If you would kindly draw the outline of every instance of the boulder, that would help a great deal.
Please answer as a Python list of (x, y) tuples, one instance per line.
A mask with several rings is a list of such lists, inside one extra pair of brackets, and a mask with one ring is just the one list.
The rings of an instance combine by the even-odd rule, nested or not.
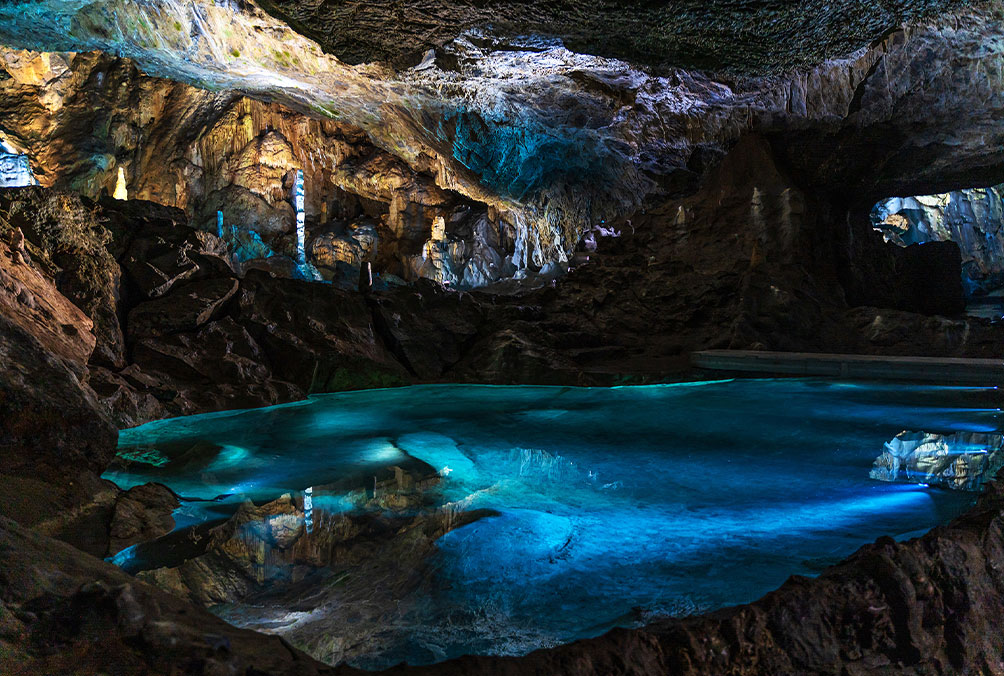
[(106, 556), (111, 556), (132, 545), (157, 538), (172, 531), (175, 525), (172, 512), (180, 506), (177, 496), (168, 488), (162, 484), (151, 483), (133, 487), (120, 495), (116, 501), (109, 526), (109, 542)]
[(162, 336), (176, 332), (195, 329), (209, 322), (213, 317), (238, 289), (238, 280), (231, 278), (202, 280), (188, 283), (176, 289), (170, 294), (142, 304), (134, 308), (128, 315), (128, 330), (130, 339), (135, 340), (143, 337)]
[(5, 364), (0, 379), (0, 473), (33, 477), (56, 482), (67, 481), (88, 470), (100, 475), (116, 452), (117, 431), (94, 394), (77, 375), (35, 338), (7, 317), (0, 315), (0, 363)]

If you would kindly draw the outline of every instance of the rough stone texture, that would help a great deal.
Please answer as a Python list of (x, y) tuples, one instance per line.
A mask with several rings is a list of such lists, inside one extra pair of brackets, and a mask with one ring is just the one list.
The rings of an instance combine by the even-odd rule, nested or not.
[[(93, 204), (74, 195), (32, 187), (3, 190), (0, 194), (0, 208), (4, 215), (0, 228), (1, 233), (18, 227), (24, 234), (28, 245), (28, 253), (34, 268), (52, 278), (58, 291), (92, 319), (96, 342), (91, 359), (98, 363), (116, 366), (124, 365), (124, 341), (116, 313), (120, 270), (107, 248), (110, 238), (108, 232), (95, 218)], [(84, 321), (75, 328), (82, 333), (91, 330)]]
[(47, 351), (42, 344), (5, 316), (0, 315), (0, 361), (4, 366), (3, 377), (0, 381), (0, 472), (55, 481), (72, 479), (84, 471), (102, 472), (115, 453), (117, 430), (109, 420), (94, 394), (71, 369)]
[(75, 674), (115, 673), (120, 674), (177, 673), (191, 674), (254, 673), (301, 675), (337, 673), (290, 647), (281, 639), (235, 628), (202, 609), (132, 578), (113, 565), (82, 553), (79, 549), (22, 528), (0, 515), (0, 567), (4, 572), (0, 586), (0, 672), (14, 675), (46, 673)]
[(973, 319), (925, 318), (902, 310), (955, 314), (962, 308), (957, 249), (951, 244), (903, 249), (883, 243), (863, 212), (846, 210), (841, 201), (810, 192), (777, 166), (775, 146), (749, 136), (706, 173), (702, 188), (690, 197), (671, 199), (589, 235), (571, 262), (574, 270), (553, 285), (541, 280), (512, 288), (492, 287), (498, 295), (451, 293), (432, 283), (378, 288), (369, 296), (249, 269), (237, 281), (214, 236), (188, 228), (183, 213), (147, 202), (106, 200), (88, 207), (104, 225), (106, 246), (122, 263), (121, 281), (113, 293), (130, 349), (124, 367), (93, 366), (93, 383), (120, 424), (129, 425), (164, 416), (284, 402), (315, 392), (433, 381), (517, 382), (591, 384), (656, 380), (685, 373), (690, 350), (723, 347), (970, 356), (999, 356), (999, 329)]
[[(4, 95), (0, 116), (27, 146), (43, 185), (79, 191), (93, 198), (112, 191), (120, 168), (126, 173), (130, 199), (145, 199), (184, 209), (197, 227), (215, 233), (218, 210), (223, 213), (224, 227), (237, 226), (240, 238), (248, 238), (251, 230), (262, 236), (264, 246), (281, 255), (293, 255), (294, 212), (290, 203), (294, 170), (304, 171), (306, 194), (305, 206), (311, 231), (357, 243), (363, 250), (345, 259), (358, 267), (362, 255), (376, 256), (375, 232), (358, 233), (357, 222), (370, 221), (382, 241), (378, 270), (409, 278), (421, 271), (420, 254), (436, 215), (447, 214), (456, 236), (465, 238), (467, 250), (475, 250), (476, 233), (465, 227), (472, 204), (455, 193), (439, 188), (430, 167), (413, 168), (387, 152), (379, 150), (361, 130), (348, 124), (314, 119), (277, 104), (266, 104), (230, 93), (215, 94), (178, 83), (142, 75), (130, 62), (98, 54), (35, 56), (31, 64), (58, 63), (58, 88), (47, 78), (26, 78), (20, 70), (29, 53), (6, 51), (7, 66), (16, 76), (0, 83)], [(174, 283), (196, 275), (196, 265), (182, 252), (162, 251), (155, 241), (146, 241), (153, 250), (130, 251), (122, 262), (134, 280), (151, 297), (165, 293)], [(470, 279), (482, 284), (506, 273), (502, 266)], [(328, 247), (321, 247), (315, 265), (333, 267)], [(230, 249), (243, 261), (255, 258), (233, 242)], [(461, 256), (454, 264), (462, 277), (467, 258)], [(94, 162), (94, 147), (102, 148), (101, 161)]]
[(188, 330), (194, 330), (209, 322), (221, 309), (237, 290), (239, 285), (237, 279), (205, 279), (182, 285), (167, 295), (138, 306), (131, 311), (128, 317), (130, 336), (136, 338), (157, 337)]
[[(734, 78), (677, 70), (649, 74), (628, 63), (575, 53), (547, 39), (468, 34), (448, 44), (434, 21), (434, 60), (409, 70), (339, 64), (249, 3), (55, 2), (0, 5), (0, 40), (36, 49), (105, 49), (137, 59), (6, 52), (0, 111), (4, 128), (35, 159), (39, 181), (99, 196), (122, 170), (131, 194), (186, 209), (189, 215), (144, 203), (91, 202), (34, 189), (4, 194), (5, 217), (23, 230), (58, 289), (95, 322), (96, 346), (90, 372), (63, 364), (17, 325), (0, 315), (0, 356), (13, 366), (0, 382), (0, 467), (5, 505), (11, 488), (42, 502), (52, 486), (85, 468), (100, 473), (111, 454), (115, 436), (83, 381), (88, 374), (121, 425), (167, 415), (282, 402), (320, 391), (428, 380), (605, 384), (679, 377), (689, 351), (706, 346), (1001, 357), (1001, 329), (977, 320), (913, 314), (958, 311), (958, 253), (949, 246), (921, 252), (889, 250), (869, 226), (867, 210), (882, 197), (943, 191), (1003, 180), (1004, 4), (974, 3), (933, 18), (858, 6), (848, 24), (844, 3), (825, 3), (826, 15), (796, 44), (770, 39), (793, 14), (762, 14), (766, 5), (730, 5), (716, 16), (727, 25), (755, 25), (775, 51), (747, 55), (750, 65), (794, 53), (815, 62), (791, 73)], [(603, 637), (517, 659), (470, 658), (415, 671), (422, 673), (942, 673), (1003, 671), (1000, 634), (1003, 497), (995, 487), (976, 510), (952, 526), (904, 545), (881, 540), (814, 581), (796, 579), (756, 604)], [(278, 642), (245, 635), (61, 546), (0, 522), (1, 641), (4, 671), (229, 671), (308, 672), (315, 667)], [(305, 171), (315, 234), (343, 240), (361, 219), (371, 220), (379, 239), (373, 262), (392, 274), (490, 282), (520, 275), (523, 283), (495, 285), (497, 295), (449, 293), (432, 284), (360, 294), (251, 271), (239, 281), (221, 243), (184, 225), (213, 229), (218, 208), (245, 230), (252, 219), (277, 252), (291, 250), (285, 195), (291, 168)], [(230, 299), (173, 325), (186, 285), (238, 287)], [(140, 510), (137, 519), (120, 519), (122, 540), (167, 523)], [(151, 74), (278, 101), (269, 105), (141, 75), (135, 63)], [(811, 39), (828, 21), (853, 26), (833, 45)], [(86, 487), (96, 498), (87, 519), (115, 518), (99, 486)], [(872, 39), (868, 48), (821, 63), (813, 55)], [(129, 316), (158, 318), (165, 331), (130, 326)], [(572, 272), (552, 286), (550, 274), (568, 264)], [(938, 282), (924, 272), (934, 263), (946, 277)]]
[[(997, 121), (1004, 106), (1000, 78), (1004, 39), (1001, 1), (956, 5), (936, 16), (928, 11), (948, 6), (931, 3), (890, 12), (861, 7), (845, 16), (830, 3), (782, 10), (772, 5), (716, 6), (707, 25), (744, 25), (738, 16), (763, 16), (757, 30), (793, 33), (792, 39), (767, 44), (827, 52), (824, 42), (803, 38), (824, 26), (851, 25), (867, 47), (786, 73), (767, 76), (723, 77), (679, 69), (658, 76), (624, 62), (574, 52), (545, 37), (502, 39), (469, 33), (448, 44), (430, 65), (397, 71), (373, 65), (353, 67), (322, 54), (320, 49), (253, 5), (184, 4), (102, 1), (82, 6), (59, 3), (13, 3), (0, 15), (0, 40), (35, 49), (103, 49), (130, 56), (149, 73), (272, 99), (315, 118), (282, 114), (281, 108), (238, 103), (220, 117), (215, 107), (226, 105), (149, 78), (141, 81), (124, 66), (106, 76), (120, 85), (111, 109), (137, 109), (132, 101), (151, 101), (139, 119), (122, 121), (108, 137), (93, 140), (107, 158), (141, 157), (127, 168), (131, 186), (163, 185), (163, 201), (181, 206), (223, 189), (240, 189), (267, 203), (284, 190), (289, 177), (267, 163), (266, 147), (307, 171), (308, 195), (325, 194), (325, 207), (309, 203), (307, 211), (322, 221), (332, 184), (354, 194), (364, 212), (384, 189), (366, 185), (372, 166), (395, 199), (380, 198), (386, 234), (417, 229), (423, 234), (381, 249), (380, 256), (398, 254), (394, 275), (434, 274), (442, 281), (484, 280), (483, 250), (490, 238), (472, 238), (479, 214), (455, 219), (463, 206), (487, 216), (499, 231), (505, 267), (494, 280), (561, 266), (585, 229), (638, 210), (647, 194), (693, 194), (705, 171), (739, 138), (750, 131), (769, 136), (801, 187), (842, 195), (850, 207), (866, 208), (890, 194), (919, 194), (988, 183), (1004, 176), (1004, 146)], [(20, 145), (44, 155), (47, 134), (76, 137), (81, 131), (52, 125), (38, 83), (13, 67), (11, 101), (27, 100), (8, 115)], [(61, 74), (66, 108), (86, 99), (108, 68), (83, 65)], [(80, 157), (81, 163), (41, 162), (57, 173), (43, 180), (48, 186), (96, 163)], [(85, 184), (109, 186), (118, 169), (109, 158)], [(414, 178), (424, 195), (451, 194), (452, 207), (431, 206), (408, 187)], [(437, 216), (448, 224), (449, 243), (429, 237)], [(827, 17), (793, 32), (788, 21), (795, 15)], [(684, 11), (677, 23), (673, 26), (703, 23)], [(247, 175), (266, 182), (254, 193)], [(180, 122), (165, 130), (157, 120), (173, 118)]]
[(886, 240), (905, 246), (933, 241), (952, 241), (959, 245), (967, 295), (979, 295), (999, 287), (1004, 281), (1004, 204), (1002, 197), (1004, 186), (994, 186), (987, 188), (966, 189), (943, 194), (891, 198), (878, 203), (871, 213), (873, 225), (882, 230)]
[(152, 540), (168, 533), (174, 529), (175, 522), (171, 513), (180, 506), (177, 496), (166, 486), (151, 483), (133, 487), (119, 496), (115, 504), (109, 528), (110, 539), (106, 556), (111, 556), (128, 547), (137, 543)]
[(172, 513), (180, 504), (171, 490), (161, 484), (146, 484), (123, 491), (110, 481), (89, 477), (82, 477), (81, 488), (68, 494), (61, 484), (46, 484), (45, 491), (56, 498), (44, 506), (33, 519), (22, 514), (4, 513), (23, 525), (29, 525), (41, 533), (70, 544), (84, 552), (99, 558), (110, 556), (133, 544), (162, 536), (172, 530), (174, 525)]
[(82, 366), (88, 362), (95, 347), (95, 339), (92, 320), (58, 291), (52, 278), (31, 264), (31, 254), (25, 249), (12, 249), (0, 254), (0, 312), (36, 338), (54, 355)]
[[(714, 0), (678, 2), (667, 5), (607, 0), (596, 2), (537, 3), (529, 0), (469, 2), (379, 0), (360, 5), (344, 2), (305, 4), (282, 0), (265, 0), (259, 4), (349, 63), (386, 60), (400, 66), (412, 66), (420, 62), (426, 50), (443, 46), (471, 28), (491, 28), (499, 34), (522, 35), (533, 33), (559, 36), (570, 48), (580, 52), (617, 57), (654, 66), (682, 66), (727, 69), (744, 72), (785, 69), (852, 51), (874, 39), (887, 27), (960, 4), (953, 2), (921, 2), (892, 6), (846, 2), (802, 2), (798, 6), (756, 1), (738, 5)], [(794, 23), (801, 29), (794, 35), (790, 29)]]

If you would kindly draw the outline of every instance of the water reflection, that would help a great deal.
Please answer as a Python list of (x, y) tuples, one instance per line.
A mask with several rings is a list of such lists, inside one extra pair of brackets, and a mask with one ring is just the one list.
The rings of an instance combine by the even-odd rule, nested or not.
[(697, 611), (753, 600), (795, 574), (811, 575), (881, 535), (905, 536), (947, 521), (971, 504), (973, 495), (869, 480), (869, 469), (887, 441), (905, 428), (969, 434), (1000, 429), (999, 393), (992, 389), (831, 383), (818, 380), (759, 380), (611, 389), (462, 386), (430, 386), (323, 396), (295, 405), (165, 421), (123, 432), (119, 462), (106, 476), (124, 486), (160, 480), (186, 498), (177, 532), (122, 555), (122, 566), (210, 606), (235, 624), (275, 631), (321, 659), (375, 669), (402, 661), (431, 662), (466, 653), (514, 654), (648, 621), (655, 615)]

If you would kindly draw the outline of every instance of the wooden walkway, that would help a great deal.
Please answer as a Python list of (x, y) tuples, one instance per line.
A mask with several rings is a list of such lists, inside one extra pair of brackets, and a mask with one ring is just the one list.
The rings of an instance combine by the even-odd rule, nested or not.
[(711, 370), (779, 375), (817, 376), (848, 379), (917, 381), (950, 385), (974, 385), (991, 386), (1004, 385), (1004, 359), (984, 359), (909, 357), (839, 354), (725, 350), (709, 350), (691, 353), (693, 366)]

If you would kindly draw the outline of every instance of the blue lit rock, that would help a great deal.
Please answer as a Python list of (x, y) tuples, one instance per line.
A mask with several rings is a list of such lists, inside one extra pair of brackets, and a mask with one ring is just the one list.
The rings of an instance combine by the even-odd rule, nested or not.
[(24, 154), (18, 152), (7, 144), (0, 142), (0, 187), (20, 187), (38, 184), (31, 169), (29, 158)]
[(990, 433), (960, 432), (949, 435), (920, 432), (902, 432), (885, 445), (885, 450), (875, 461), (875, 467), (870, 473), (871, 478), (883, 481), (906, 481), (931, 485), (939, 485), (958, 490), (979, 491), (986, 481), (993, 479), (1004, 464), (1004, 435)]
[(1004, 187), (994, 186), (987, 188), (966, 189), (949, 193), (913, 197), (893, 198), (877, 203), (871, 214), (873, 226), (882, 232), (886, 240), (903, 246), (934, 241), (954, 241), (962, 253), (963, 271), (967, 294), (992, 290), (1004, 284)]
[[(677, 70), (663, 76), (646, 73), (622, 61), (575, 53), (557, 40), (534, 37), (499, 40), (476, 30), (458, 36), (428, 68), (395, 71), (373, 64), (350, 66), (322, 53), (319, 47), (252, 5), (162, 1), (151, 3), (104, 0), (94, 3), (9, 3), (0, 17), (0, 35), (6, 43), (41, 50), (105, 50), (130, 57), (147, 72), (215, 90), (225, 89), (276, 100), (294, 109), (363, 130), (377, 147), (400, 158), (410, 169), (433, 175), (436, 186), (492, 208), (517, 250), (505, 254), (518, 272), (563, 262), (587, 226), (630, 213), (655, 189), (672, 194), (691, 191), (701, 172), (701, 157), (714, 157), (747, 131), (778, 135), (779, 146), (809, 183), (829, 181), (886, 194), (904, 185), (955, 180), (1000, 162), (999, 144), (988, 142), (986, 133), (1004, 104), (991, 63), (999, 59), (1000, 28), (984, 14), (964, 8), (931, 20), (917, 20), (872, 46), (784, 76), (724, 82), (702, 73)], [(339, 170), (339, 151), (307, 152), (285, 128), (281, 134), (296, 150), (299, 167), (315, 181)], [(216, 175), (221, 167), (195, 154), (170, 162), (170, 171), (185, 182), (203, 170)], [(252, 131), (215, 138), (211, 145), (232, 137), (242, 147), (268, 131), (238, 115), (233, 122)], [(863, 186), (861, 166), (893, 166), (879, 184)], [(911, 130), (910, 141), (882, 143), (890, 128)], [(153, 180), (179, 200), (186, 197), (186, 187)], [(147, 169), (129, 166), (131, 186)], [(84, 180), (108, 185), (104, 172)], [(148, 163), (154, 150), (148, 145), (139, 160)]]

